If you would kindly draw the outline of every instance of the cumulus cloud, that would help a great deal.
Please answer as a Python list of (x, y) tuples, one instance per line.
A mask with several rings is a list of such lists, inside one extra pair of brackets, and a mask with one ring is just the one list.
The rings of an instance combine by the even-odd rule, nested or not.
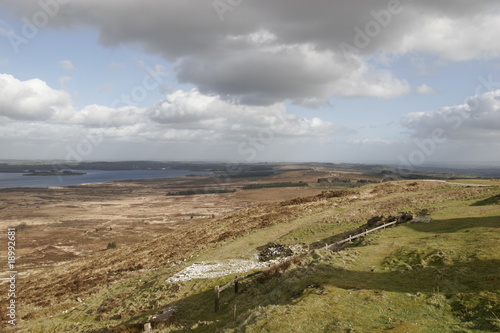
[(194, 89), (190, 91), (177, 91), (168, 95), (167, 99), (149, 110), (149, 115), (152, 120), (169, 128), (199, 130), (212, 132), (226, 139), (239, 138), (257, 133), (261, 130), (268, 130), (275, 137), (319, 137), (323, 136), (330, 137), (346, 132), (343, 128), (335, 124), (316, 118), (308, 119), (293, 115), (287, 114), (285, 105), (281, 103), (265, 106), (248, 106), (231, 103), (223, 100), (218, 96), (205, 95)]
[(415, 137), (426, 138), (430, 138), (437, 129), (443, 132), (447, 138), (459, 140), (479, 140), (489, 142), (497, 142), (500, 138), (500, 90), (496, 90), (471, 97), (464, 104), (446, 107), (433, 111), (411, 113), (405, 116), (402, 120), (402, 125), (408, 129)]
[[(410, 89), (408, 82), (393, 77), (390, 72), (372, 69), (358, 58), (353, 58), (347, 63), (341, 54), (330, 51), (319, 51), (312, 45), (299, 44), (293, 45), (278, 45), (273, 43), (256, 49), (249, 49), (235, 50), (233, 56), (228, 58), (212, 59), (186, 57), (179, 61), (176, 66), (180, 81), (193, 83), (205, 92), (216, 91), (219, 95), (235, 98), (243, 104), (256, 104), (265, 105), (291, 98), (296, 104), (321, 104), (332, 94), (350, 97), (368, 96), (386, 98), (392, 98), (408, 93)], [(245, 39), (253, 38), (245, 35)]]
[(490, 59), (500, 56), (500, 42), (495, 38), (496, 34), (495, 32), (500, 30), (500, 13), (496, 11), (490, 14), (473, 16), (473, 15), (455, 17), (446, 15), (446, 16), (429, 15), (419, 19), (420, 24), (416, 25), (407, 31), (405, 38), (393, 43), (388, 46), (391, 51), (402, 54), (418, 52), (435, 55), (443, 59), (454, 61), (463, 61), (475, 59)]
[[(398, 78), (388, 71), (382, 72), (368, 65), (368, 59), (378, 54), (397, 55), (430, 55), (445, 61), (462, 61), (474, 59), (488, 59), (500, 56), (500, 41), (495, 34), (500, 28), (500, 4), (494, 0), (477, 2), (444, 0), (438, 3), (417, 1), (358, 0), (346, 2), (322, 1), (277, 0), (272, 2), (260, 0), (243, 2), (226, 13), (222, 22), (210, 1), (195, 0), (190, 2), (168, 1), (154, 1), (146, 6), (134, 0), (110, 0), (105, 2), (94, 0), (75, 0), (61, 7), (60, 12), (48, 23), (57, 28), (87, 25), (99, 30), (101, 44), (111, 47), (127, 44), (142, 45), (149, 52), (163, 55), (169, 62), (174, 63), (180, 81), (194, 84), (201, 92), (219, 94), (223, 99), (239, 101), (246, 104), (269, 105), (288, 99), (300, 104), (313, 105), (323, 102), (326, 96), (334, 95), (351, 97), (368, 96), (390, 98), (407, 94), (413, 90), (404, 79)], [(39, 8), (37, 0), (9, 1), (3, 5), (15, 7), (17, 13), (28, 14)], [(342, 43), (354, 46), (360, 51), (346, 57), (341, 47)], [(365, 35), (365, 45), (356, 44), (360, 32)]]
[(50, 88), (44, 81), (37, 79), (33, 79), (25, 81), (21, 81), (8, 74), (0, 74), (0, 116), (4, 116), (12, 119), (23, 120), (48, 120), (64, 116), (71, 108), (71, 101), (70, 97), (66, 92)]
[(145, 118), (144, 115), (145, 110), (140, 108), (132, 107), (124, 107), (116, 109), (104, 106), (96, 105), (88, 105), (78, 111), (73, 112), (71, 116), (60, 122), (62, 123), (69, 124), (82, 125), (90, 127), (109, 128), (117, 128), (126, 126), (130, 126), (143, 123)]
[[(38, 79), (22, 81), (0, 74), (0, 117), (8, 123), (25, 125), (23, 134), (30, 129), (41, 135), (48, 128), (54, 127), (53, 133), (101, 133), (111, 141), (152, 142), (235, 142), (256, 134), (261, 129), (270, 130), (278, 138), (316, 140), (346, 132), (336, 124), (316, 118), (306, 118), (288, 114), (285, 102), (314, 107), (322, 106), (331, 96), (394, 98), (410, 93), (431, 94), (436, 92), (430, 85), (410, 86), (405, 77), (399, 77), (387, 67), (406, 75), (399, 67), (406, 59), (412, 59), (413, 66), (423, 75), (433, 74), (445, 63), (498, 58), (500, 54), (500, 40), (495, 35), (500, 27), (500, 3), (496, 0), (473, 2), (465, 0), (420, 1), (357, 0), (347, 1), (291, 0), (226, 2), (232, 7), (221, 20), (211, 1), (150, 1), (147, 6), (135, 0), (75, 0), (60, 6), (58, 13), (47, 22), (48, 28), (67, 29), (86, 26), (98, 31), (100, 44), (112, 48), (127, 45), (142, 46), (147, 53), (163, 56), (179, 82), (192, 85), (196, 88), (187, 92), (165, 85), (162, 89), (166, 99), (146, 109), (132, 107), (116, 108), (94, 105), (75, 110), (67, 93), (48, 87), (46, 83)], [(487, 94), (476, 95), (466, 103), (433, 111), (409, 114), (400, 122), (414, 137), (429, 137), (435, 128), (442, 128), (451, 139), (498, 140), (498, 95)], [(20, 17), (30, 17), (41, 9), (39, 0), (4, 0), (0, 8)], [(354, 143), (368, 152), (371, 146), (392, 144), (381, 139), (364, 139)], [(160, 74), (167, 70), (159, 63), (147, 72)], [(75, 68), (69, 59), (59, 63), (66, 71)], [(0, 35), (10, 36), (16, 31), (0, 28)], [(110, 68), (121, 69), (124, 64), (112, 63)], [(37, 121), (44, 121), (48, 127), (36, 126)], [(397, 9), (391, 12), (390, 3), (397, 4)], [(352, 45), (348, 53), (341, 45)]]
[(78, 132), (74, 126), (56, 126), (53, 124), (41, 122), (25, 122), (15, 121), (3, 118), (0, 127), (0, 140), (2, 143), (11, 142), (18, 144), (30, 144), (35, 145), (59, 142), (67, 142), (74, 138)]
[(316, 142), (330, 140), (335, 137), (349, 132), (336, 124), (316, 118), (309, 119), (288, 113), (285, 104), (277, 103), (267, 106), (247, 106), (228, 102), (215, 95), (206, 95), (195, 89), (188, 91), (179, 90), (167, 95), (165, 100), (149, 108), (140, 108), (132, 106), (115, 108), (99, 105), (89, 105), (77, 110), (72, 106), (70, 98), (66, 92), (52, 89), (43, 81), (36, 79), (25, 81), (18, 80), (10, 75), (0, 74), (0, 117), (2, 121), (0, 138), (5, 141), (10, 140), (45, 142), (55, 141), (66, 142), (77, 141), (78, 137), (98, 137), (106, 139), (108, 143), (115, 142), (139, 143), (144, 142), (183, 142), (193, 144), (202, 142), (222, 145), (241, 142), (251, 137), (258, 137), (263, 134), (289, 144), (294, 140)]

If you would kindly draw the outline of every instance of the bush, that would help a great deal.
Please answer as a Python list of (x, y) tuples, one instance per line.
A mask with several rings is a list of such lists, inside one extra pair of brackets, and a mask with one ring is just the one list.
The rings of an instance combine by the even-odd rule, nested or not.
[(117, 247), (117, 246), (116, 242), (110, 242), (107, 244), (107, 248), (105, 249), (113, 249)]
[(17, 232), (21, 231), (30, 227), (26, 222), (23, 222), (19, 224), (20, 225), (15, 226), (15, 228)]

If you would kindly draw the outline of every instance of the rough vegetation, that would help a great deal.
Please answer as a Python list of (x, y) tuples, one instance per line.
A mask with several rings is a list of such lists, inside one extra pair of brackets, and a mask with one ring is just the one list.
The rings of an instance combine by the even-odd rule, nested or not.
[(270, 188), (291, 187), (305, 187), (309, 184), (302, 182), (295, 183), (291, 182), (280, 182), (278, 183), (272, 183), (254, 184), (246, 185), (242, 187), (243, 190), (247, 190), (263, 188)]
[[(499, 294), (500, 268), (499, 240), (500, 212), (496, 198), (500, 195), (498, 188), (468, 187), (436, 182), (404, 181), (368, 185), (350, 190), (326, 191), (318, 195), (264, 204), (241, 210), (194, 225), (179, 226), (173, 231), (135, 245), (99, 252), (45, 270), (42, 274), (29, 276), (19, 282), (19, 298), (23, 300), (19, 332), (140, 332), (151, 317), (169, 307), (176, 308), (166, 322), (154, 323), (155, 332), (429, 332), (494, 332), (500, 330), (500, 298)], [(271, 274), (243, 282), (237, 295), (229, 290), (223, 292), (220, 314), (213, 311), (213, 287), (235, 278), (230, 276), (173, 283), (164, 280), (199, 260), (217, 260), (221, 258), (247, 259), (258, 252), (257, 248), (271, 253), (278, 248), (287, 254), (291, 244), (306, 243), (313, 248), (335, 242), (368, 221), (362, 228), (372, 227), (389, 220), (406, 221), (415, 215), (429, 215), (434, 222), (405, 224), (366, 236), (338, 252), (316, 250), (276, 268)]]

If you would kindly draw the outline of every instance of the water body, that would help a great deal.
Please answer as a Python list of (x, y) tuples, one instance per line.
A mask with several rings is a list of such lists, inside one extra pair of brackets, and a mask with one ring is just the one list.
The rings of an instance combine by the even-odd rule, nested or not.
[(85, 175), (59, 176), (23, 176), (23, 173), (0, 173), (0, 188), (29, 187), (56, 187), (80, 185), (86, 183), (101, 183), (113, 181), (132, 180), (160, 178), (182, 177), (191, 174), (210, 174), (210, 172), (206, 172), (183, 170), (134, 170), (114, 171), (92, 170), (72, 170), (70, 171), (85, 173)]

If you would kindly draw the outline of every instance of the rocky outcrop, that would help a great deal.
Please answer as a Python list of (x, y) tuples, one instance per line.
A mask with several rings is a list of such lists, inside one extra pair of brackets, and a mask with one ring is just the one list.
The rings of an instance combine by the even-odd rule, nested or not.
[(259, 261), (264, 262), (277, 259), (280, 258), (289, 257), (293, 255), (294, 253), (292, 249), (288, 246), (274, 243), (269, 243), (263, 247), (260, 252), (258, 256), (259, 257)]

